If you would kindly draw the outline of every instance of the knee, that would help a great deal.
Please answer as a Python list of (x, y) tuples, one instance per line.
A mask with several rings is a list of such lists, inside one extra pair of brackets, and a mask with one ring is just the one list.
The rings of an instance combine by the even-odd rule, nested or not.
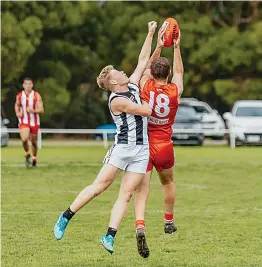
[(174, 184), (173, 183), (173, 178), (171, 175), (170, 177), (166, 177), (166, 178), (160, 180), (163, 186), (166, 185)]
[(133, 196), (132, 192), (131, 192), (125, 191), (127, 192), (123, 192), (119, 197), (120, 200), (125, 202), (128, 203), (129, 203), (132, 198), (132, 194)]
[(37, 141), (36, 140), (32, 140), (32, 145), (35, 147), (37, 147)]
[(27, 144), (28, 140), (28, 138), (23, 138), (25, 137), (21, 138), (22, 142), (24, 145)]

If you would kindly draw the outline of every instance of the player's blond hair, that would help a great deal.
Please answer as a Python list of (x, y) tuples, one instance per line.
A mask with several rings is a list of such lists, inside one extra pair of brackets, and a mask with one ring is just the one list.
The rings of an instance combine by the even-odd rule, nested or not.
[(111, 70), (114, 70), (114, 67), (111, 65), (107, 65), (109, 66), (104, 67), (97, 78), (97, 83), (98, 85), (101, 89), (110, 90), (111, 85), (110, 84), (110, 74)]

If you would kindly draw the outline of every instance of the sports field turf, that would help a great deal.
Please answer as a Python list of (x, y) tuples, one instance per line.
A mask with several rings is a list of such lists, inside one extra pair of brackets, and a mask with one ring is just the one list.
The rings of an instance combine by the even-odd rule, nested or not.
[(191, 148), (176, 148), (177, 165), (176, 170), (177, 197), (176, 208), (176, 221), (179, 228), (175, 235), (165, 235), (163, 231), (163, 207), (161, 186), (155, 173), (152, 178), (150, 196), (147, 207), (146, 224), (146, 232), (151, 255), (147, 260), (139, 256), (136, 249), (134, 214), (130, 203), (129, 211), (118, 232), (115, 245), (115, 254), (111, 255), (101, 247), (100, 238), (105, 232), (108, 226), (110, 211), (117, 197), (120, 182), (120, 178), (104, 193), (79, 212), (71, 221), (64, 237), (61, 241), (55, 241), (52, 230), (60, 212), (66, 209), (79, 192), (94, 179), (99, 170), (106, 151), (100, 147), (71, 147), (43, 148), (39, 155), (39, 167), (35, 169), (25, 169), (23, 165), (23, 149), (10, 147), (2, 149), (2, 266), (19, 267), (43, 266), (64, 267), (178, 267), (241, 267), (262, 266), (262, 148), (238, 148), (234, 150), (225, 147)]

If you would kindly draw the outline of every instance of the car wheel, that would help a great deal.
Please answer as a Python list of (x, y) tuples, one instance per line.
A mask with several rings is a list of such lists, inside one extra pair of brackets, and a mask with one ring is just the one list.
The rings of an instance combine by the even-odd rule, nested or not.
[(198, 145), (201, 146), (203, 145), (203, 140), (199, 142)]
[(213, 136), (212, 139), (215, 140), (224, 140), (224, 136)]

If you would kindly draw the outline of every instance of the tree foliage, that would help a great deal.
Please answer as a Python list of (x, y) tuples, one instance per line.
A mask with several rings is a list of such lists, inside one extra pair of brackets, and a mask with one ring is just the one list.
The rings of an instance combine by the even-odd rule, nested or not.
[[(44, 126), (49, 127), (95, 127), (103, 123), (110, 122), (110, 118), (107, 108), (106, 93), (97, 88), (96, 77), (104, 66), (110, 64), (131, 74), (137, 63), (137, 59), (147, 31), (147, 21), (156, 20), (160, 26), (166, 17), (170, 16), (176, 18), (180, 25), (182, 35), (181, 48), (185, 71), (184, 83), (185, 87), (185, 95), (208, 101), (212, 106), (222, 112), (229, 109), (235, 100), (242, 99), (262, 99), (262, 39), (261, 4), (255, 1), (245, 2), (210, 1), (198, 2), (145, 2), (57, 2), (53, 1), (43, 2), (12, 2), (4, 1), (2, 5), (1, 17), (2, 29), (2, 104), (8, 117), (10, 117), (14, 127), (16, 121), (13, 108), (16, 93), (21, 89), (20, 85), (23, 77), (31, 76), (36, 80), (35, 87), (43, 96), (46, 112), (42, 119)], [(166, 47), (161, 55), (168, 57), (172, 61), (173, 53), (172, 49)]]

